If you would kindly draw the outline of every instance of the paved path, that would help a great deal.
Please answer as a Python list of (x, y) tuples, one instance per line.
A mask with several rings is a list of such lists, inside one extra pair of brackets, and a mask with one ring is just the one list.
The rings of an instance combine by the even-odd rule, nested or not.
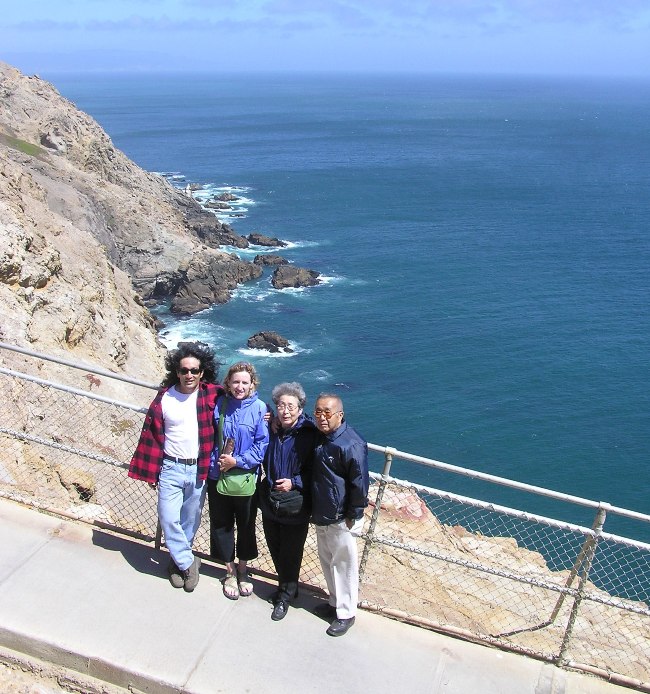
[(282, 622), (272, 622), (266, 597), (274, 590), (271, 582), (255, 577), (255, 595), (233, 602), (222, 596), (220, 580), (224, 570), (204, 562), (200, 583), (192, 594), (171, 588), (165, 574), (168, 555), (150, 546), (76, 522), (61, 520), (0, 498), (0, 647), (45, 660), (136, 692), (199, 694), (257, 692), (266, 694), (360, 692), (390, 692), (464, 694), (617, 694), (631, 691), (585, 675), (566, 671), (533, 659), (466, 642), (361, 610), (354, 627), (341, 639), (325, 635), (327, 624), (310, 613), (320, 598), (308, 594), (301, 597)]

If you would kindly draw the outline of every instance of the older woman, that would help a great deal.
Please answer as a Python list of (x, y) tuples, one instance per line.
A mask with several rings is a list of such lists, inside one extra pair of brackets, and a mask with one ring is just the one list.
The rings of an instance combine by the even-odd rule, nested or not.
[(299, 383), (280, 383), (272, 390), (272, 398), (276, 407), (279, 426), (272, 432), (263, 464), (265, 476), (258, 485), (259, 499), (265, 537), (278, 577), (278, 589), (273, 599), (274, 607), (271, 617), (276, 622), (286, 617), (290, 602), (297, 596), (299, 576), (310, 517), (310, 475), (314, 449), (319, 433), (314, 424), (304, 416), (303, 411), (306, 401), (305, 392)]
[[(224, 562), (226, 567), (226, 576), (223, 582), (223, 594), (231, 600), (252, 594), (253, 586), (247, 573), (247, 562), (258, 556), (255, 528), (257, 505), (255, 483), (269, 440), (266, 404), (258, 398), (257, 390), (259, 379), (253, 365), (241, 362), (230, 367), (223, 383), (227, 394), (218, 399), (214, 414), (218, 429), (220, 442), (213, 452), (208, 477), (208, 492), (210, 523), (210, 556)], [(251, 494), (232, 496), (221, 482), (225, 482), (226, 473), (231, 471), (248, 472), (253, 476)], [(235, 524), (237, 528), (237, 539), (235, 545)], [(235, 565), (235, 556), (239, 557), (239, 564)]]

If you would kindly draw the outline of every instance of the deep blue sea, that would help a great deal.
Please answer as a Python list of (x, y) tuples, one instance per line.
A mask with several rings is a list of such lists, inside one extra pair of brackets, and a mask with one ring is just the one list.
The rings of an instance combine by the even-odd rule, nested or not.
[[(233, 211), (220, 217), (242, 235), (257, 231), (290, 242), (282, 252), (292, 263), (321, 272), (326, 282), (312, 289), (275, 291), (268, 276), (237, 290), (233, 300), (184, 321), (167, 320), (163, 339), (172, 347), (180, 338), (201, 338), (211, 343), (226, 366), (244, 355), (255, 363), (262, 377), (261, 396), (269, 399), (271, 387), (282, 380), (300, 380), (312, 401), (321, 390), (341, 393), (349, 422), (373, 443), (643, 512), (649, 513), (650, 344), (650, 82), (491, 77), (399, 76), (45, 75), (57, 88), (102, 125), (117, 146), (144, 169), (163, 173), (177, 185), (202, 184), (202, 199), (229, 188), (241, 199)], [(395, 476), (539, 512), (562, 513), (535, 499), (457, 479), (405, 462), (392, 469)], [(246, 338), (264, 328), (287, 336), (296, 350), (292, 356), (266, 356), (245, 350)], [(623, 523), (609, 528), (650, 540), (649, 529)], [(569, 512), (569, 519), (590, 524), (591, 514)], [(240, 254), (251, 261), (257, 248)]]

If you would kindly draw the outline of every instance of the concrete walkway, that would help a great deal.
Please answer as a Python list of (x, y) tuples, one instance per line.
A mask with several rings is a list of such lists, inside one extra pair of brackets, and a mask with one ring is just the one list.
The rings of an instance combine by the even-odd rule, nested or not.
[(361, 610), (354, 627), (341, 639), (325, 635), (327, 624), (310, 612), (320, 599), (306, 593), (282, 622), (272, 622), (267, 597), (274, 590), (271, 582), (255, 577), (255, 595), (232, 602), (222, 595), (220, 579), (224, 570), (204, 562), (199, 585), (192, 594), (173, 589), (166, 578), (167, 554), (144, 544), (73, 521), (64, 521), (0, 498), (0, 647), (63, 666), (135, 692), (200, 694), (252, 692), (279, 693), (392, 692), (466, 694), (613, 694), (631, 691), (582, 674), (565, 671), (533, 659), (466, 642)]

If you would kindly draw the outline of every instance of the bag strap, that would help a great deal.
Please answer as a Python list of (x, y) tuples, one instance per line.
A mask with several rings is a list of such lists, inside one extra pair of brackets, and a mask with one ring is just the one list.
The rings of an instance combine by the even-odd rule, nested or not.
[(223, 449), (223, 431), (225, 414), (225, 410), (227, 405), (228, 397), (224, 396), (220, 403), (219, 408), (218, 433), (218, 438), (219, 454)]

